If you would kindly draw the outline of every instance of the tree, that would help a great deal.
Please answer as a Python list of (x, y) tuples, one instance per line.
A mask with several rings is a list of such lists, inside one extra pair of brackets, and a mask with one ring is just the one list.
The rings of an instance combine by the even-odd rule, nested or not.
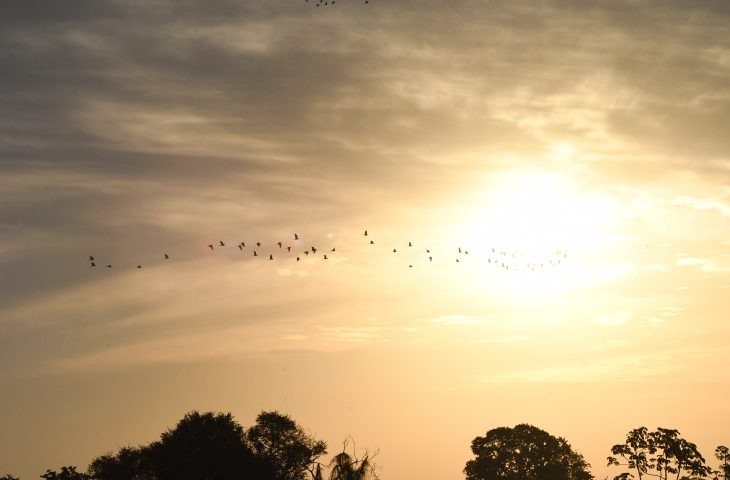
[(718, 446), (715, 450), (715, 456), (720, 462), (720, 468), (718, 472), (718, 477), (724, 480), (728, 480), (730, 477), (730, 449), (725, 446)]
[(5, 476), (0, 477), (0, 480), (20, 480), (19, 478), (14, 476), (10, 474), (3, 475)]
[(88, 480), (91, 478), (89, 476), (83, 473), (77, 472), (75, 466), (63, 466), (60, 473), (50, 469), (46, 471), (46, 473), (41, 475), (40, 477), (46, 480)]
[(185, 415), (174, 428), (163, 433), (159, 441), (154, 442), (147, 446), (136, 448), (126, 447), (120, 450), (117, 455), (107, 454), (95, 459), (90, 466), (89, 470), (95, 480), (274, 480), (273, 466), (264, 459), (256, 457), (248, 445), (243, 427), (234, 421), (231, 414), (192, 411)]
[(345, 451), (349, 442), (345, 441), (343, 447), (343, 451), (334, 457), (329, 465), (331, 469), (329, 480), (368, 480), (370, 479), (377, 480), (378, 478), (375, 472), (374, 466), (371, 461), (373, 457), (367, 452), (359, 459), (353, 449), (352, 456)]
[(274, 467), (276, 480), (300, 480), (306, 477), (308, 472), (314, 478), (316, 474), (317, 458), (326, 453), (326, 444), (305, 433), (301, 427), (288, 416), (273, 411), (259, 413), (255, 425), (249, 429), (246, 435), (254, 454), (265, 460)]
[(203, 414), (194, 411), (185, 415), (175, 428), (162, 434), (160, 441), (152, 443), (149, 447), (149, 467), (157, 480), (225, 480), (237, 478), (265, 479), (274, 478), (269, 465), (254, 455), (247, 443), (243, 427), (234, 421), (231, 414), (216, 413), (208, 412)]
[(117, 455), (110, 453), (98, 457), (91, 462), (88, 471), (92, 478), (96, 480), (146, 480), (154, 478), (149, 466), (148, 455), (149, 449), (145, 447), (134, 448), (132, 447), (122, 447)]
[(468, 461), (464, 470), (467, 480), (590, 480), (594, 478), (588, 470), (589, 465), (580, 454), (574, 451), (565, 439), (553, 436), (538, 428), (527, 424), (520, 424), (513, 428), (503, 427), (490, 430), (482, 437), (477, 437), (472, 441), (471, 449), (476, 458)]
[(608, 465), (623, 466), (630, 470), (615, 476), (613, 480), (626, 480), (630, 478), (635, 478), (631, 470), (635, 471), (639, 480), (648, 475), (657, 477), (661, 480), (668, 480), (670, 473), (675, 480), (680, 480), (683, 475), (687, 477), (705, 477), (711, 473), (711, 469), (705, 465), (705, 461), (694, 443), (689, 442), (680, 436), (679, 432), (675, 429), (658, 428), (650, 433), (646, 427), (640, 427), (630, 431), (627, 435), (625, 443), (614, 445), (611, 450), (613, 456), (608, 456)]

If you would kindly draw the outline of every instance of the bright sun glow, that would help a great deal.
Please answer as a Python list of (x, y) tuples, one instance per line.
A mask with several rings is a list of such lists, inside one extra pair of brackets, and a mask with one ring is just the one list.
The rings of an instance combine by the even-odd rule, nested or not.
[[(498, 285), (517, 295), (542, 296), (602, 281), (612, 274), (600, 266), (600, 253), (611, 244), (611, 228), (614, 208), (609, 200), (593, 193), (580, 190), (562, 175), (542, 172), (520, 171), (497, 175), (485, 191), (479, 197), (480, 208), (470, 212), (471, 219), (465, 224), (463, 233), (466, 238), (479, 239), (480, 250), (487, 253), (487, 269), (499, 274)], [(486, 269), (482, 262), (471, 264), (479, 271)]]

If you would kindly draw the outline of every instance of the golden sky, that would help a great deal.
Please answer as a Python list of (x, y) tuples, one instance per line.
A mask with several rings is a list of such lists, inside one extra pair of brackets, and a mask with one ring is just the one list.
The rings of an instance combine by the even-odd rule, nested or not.
[[(455, 480), (462, 478), (471, 440), (492, 428), (526, 422), (566, 438), (591, 463), (598, 478), (619, 473), (604, 466), (611, 447), (637, 426), (677, 428), (710, 459), (715, 446), (730, 443), (730, 322), (730, 4), (724, 0), (611, 1), (401, 0), (340, 1), (325, 8), (302, 1), (83, 0), (71, 2), (13, 0), (0, 6), (0, 390), (0, 472), (31, 478), (65, 463), (85, 467), (93, 457), (124, 445), (150, 442), (191, 409), (230, 411), (246, 427), (262, 409), (284, 411), (336, 450), (348, 434), (378, 454), (383, 479)], [(318, 255), (301, 255), (314, 244)], [(256, 259), (249, 249), (261, 241)]]

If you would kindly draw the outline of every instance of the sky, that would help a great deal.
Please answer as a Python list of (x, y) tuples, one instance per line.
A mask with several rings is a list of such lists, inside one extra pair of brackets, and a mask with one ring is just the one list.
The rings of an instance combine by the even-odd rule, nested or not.
[(730, 3), (724, 0), (387, 0), (337, 0), (336, 4), (316, 7), (315, 0), (145, 0), (8, 1), (0, 8), (0, 472), (34, 479), (48, 468), (71, 464), (85, 468), (92, 458), (123, 446), (150, 443), (192, 409), (230, 412), (247, 428), (262, 409), (287, 413), (337, 452), (348, 435), (376, 455), (382, 479), (461, 480), (471, 440), (495, 427), (530, 423), (566, 440), (588, 460), (597, 479), (621, 473), (605, 459), (632, 427), (676, 427), (714, 465), (713, 448), (730, 442), (730, 322)]

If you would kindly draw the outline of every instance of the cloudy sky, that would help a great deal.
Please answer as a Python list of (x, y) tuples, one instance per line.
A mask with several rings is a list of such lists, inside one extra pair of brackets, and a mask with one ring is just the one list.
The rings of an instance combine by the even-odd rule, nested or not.
[(0, 470), (29, 478), (67, 463), (85, 467), (94, 456), (123, 446), (150, 442), (191, 409), (230, 411), (247, 427), (262, 409), (284, 411), (336, 450), (347, 435), (374, 451), (384, 479), (457, 480), (468, 458), (470, 440), (492, 428), (527, 422), (564, 437), (589, 460), (597, 477), (620, 473), (604, 466), (610, 447), (636, 426), (677, 428), (710, 459), (715, 446), (730, 441), (730, 346), (730, 3), (724, 0), (533, 0), (340, 0), (326, 7), (302, 0), (134, 0), (9, 0), (0, 5)]

